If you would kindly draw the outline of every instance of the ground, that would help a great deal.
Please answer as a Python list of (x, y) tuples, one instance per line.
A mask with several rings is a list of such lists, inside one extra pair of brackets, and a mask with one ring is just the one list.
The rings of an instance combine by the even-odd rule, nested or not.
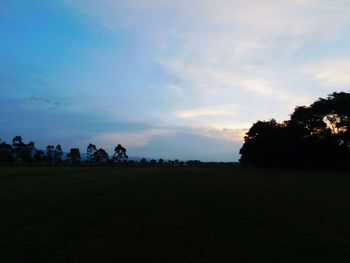
[(276, 169), (210, 168), (148, 168), (30, 167), (0, 167), (0, 262), (189, 262), (347, 262), (350, 256), (350, 172), (284, 170)]

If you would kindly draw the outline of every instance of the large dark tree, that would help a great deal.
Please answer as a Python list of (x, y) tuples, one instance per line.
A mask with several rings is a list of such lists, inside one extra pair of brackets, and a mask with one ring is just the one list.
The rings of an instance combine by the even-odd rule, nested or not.
[(282, 123), (278, 123), (274, 120), (268, 121), (259, 121), (254, 124), (247, 133), (245, 137), (245, 142), (240, 151), (242, 155), (240, 161), (243, 164), (256, 165), (309, 166), (329, 166), (329, 167), (349, 165), (350, 157), (350, 94), (342, 92), (330, 94), (326, 99), (319, 99), (308, 107), (305, 106), (297, 107), (289, 120)]

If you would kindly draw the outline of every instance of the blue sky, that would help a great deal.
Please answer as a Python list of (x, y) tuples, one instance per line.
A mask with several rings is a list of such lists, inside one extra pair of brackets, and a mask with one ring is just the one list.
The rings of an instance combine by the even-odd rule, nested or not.
[(9, 143), (14, 135), (22, 135), (26, 141), (34, 140), (39, 148), (59, 143), (67, 150), (72, 147), (79, 147), (83, 153), (90, 142), (106, 149), (111, 153), (114, 146), (120, 143), (128, 149), (129, 155), (152, 158), (191, 159), (222, 161), (238, 160), (244, 134), (255, 121), (275, 118), (280, 121), (288, 119), (295, 106), (308, 104), (334, 91), (350, 91), (350, 5), (348, 0), (247, 0), (243, 1), (213, 0), (167, 0), (46, 0), (2, 0), (0, 7), (0, 137)]

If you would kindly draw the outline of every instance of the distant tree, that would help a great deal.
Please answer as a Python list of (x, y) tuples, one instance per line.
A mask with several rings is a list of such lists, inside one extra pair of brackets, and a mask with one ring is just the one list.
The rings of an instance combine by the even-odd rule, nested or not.
[(26, 145), (26, 151), (25, 156), (27, 157), (23, 158), (28, 162), (31, 162), (33, 159), (33, 155), (34, 155), (36, 151), (35, 144), (33, 141), (31, 141), (27, 144)]
[(87, 148), (87, 159), (89, 163), (95, 163), (97, 162), (96, 158), (97, 156), (97, 149), (95, 145), (90, 143)]
[(54, 152), (54, 161), (60, 163), (58, 162), (62, 162), (62, 160), (63, 152), (60, 144), (58, 144), (55, 149)]
[(13, 150), (15, 154), (15, 160), (18, 162), (31, 162), (32, 160), (32, 156), (35, 149), (34, 144), (34, 142), (31, 142), (27, 144), (24, 143), (21, 136), (15, 136), (12, 141)]
[(94, 155), (94, 159), (96, 163), (101, 163), (99, 164), (107, 163), (109, 161), (109, 157), (107, 152), (103, 149), (101, 148), (97, 150)]
[(80, 152), (78, 148), (71, 148), (69, 153), (67, 155), (68, 160), (72, 163), (77, 164), (75, 163), (80, 163), (81, 155), (80, 157)]
[(45, 153), (41, 150), (37, 150), (34, 155), (34, 161), (40, 163), (45, 162), (47, 159)]
[(141, 166), (142, 165), (146, 165), (147, 164), (147, 160), (144, 158), (143, 157), (140, 161)]
[(186, 160), (186, 165), (189, 166), (200, 166), (202, 164), (201, 161), (197, 160), (188, 160), (187, 162)]
[(149, 163), (151, 163), (149, 164), (153, 166), (157, 164), (157, 161), (155, 159), (152, 159), (152, 161), (151, 159)]
[(13, 150), (11, 145), (6, 143), (5, 142), (0, 140), (0, 162), (3, 163), (9, 163), (13, 162)]
[(18, 147), (22, 145), (23, 144), (23, 140), (21, 136), (17, 135), (19, 136), (15, 136), (12, 140), (13, 147)]
[(158, 161), (158, 164), (162, 166), (163, 164), (164, 166), (164, 161), (161, 157)]
[(103, 149), (102, 148), (98, 149), (97, 148), (95, 145), (90, 143), (87, 148), (87, 159), (89, 163), (95, 164), (99, 164), (106, 163), (109, 161), (109, 157), (107, 152)]
[(12, 140), (12, 144), (14, 155), (14, 157), (17, 162), (20, 161), (21, 161), (22, 154), (24, 146), (24, 144), (21, 136), (15, 136)]
[(47, 162), (52, 162), (54, 160), (55, 148), (53, 145), (48, 145), (46, 148), (46, 158)]
[(175, 162), (173, 160), (169, 160), (165, 163), (169, 166), (174, 166)]
[(129, 166), (134, 166), (136, 164), (135, 160), (128, 160), (127, 163)]
[(114, 160), (119, 163), (119, 162), (124, 161), (126, 161), (128, 158), (128, 154), (127, 156), (126, 149), (120, 144), (119, 144), (115, 147), (114, 151), (113, 160)]

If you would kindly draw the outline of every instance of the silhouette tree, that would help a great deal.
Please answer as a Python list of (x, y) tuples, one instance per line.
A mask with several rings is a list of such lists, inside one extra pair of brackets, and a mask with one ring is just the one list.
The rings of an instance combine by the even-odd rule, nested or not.
[(144, 158), (143, 157), (140, 161), (140, 164), (144, 166), (147, 165), (147, 160)]
[(58, 162), (62, 162), (62, 160), (63, 152), (60, 144), (58, 144), (55, 149), (54, 152), (54, 161), (60, 163)]
[(26, 161), (32, 161), (33, 156), (36, 151), (35, 144), (33, 141), (30, 141), (29, 143), (25, 145), (26, 151), (26, 159), (27, 157)]
[(87, 158), (89, 163), (96, 164), (101, 164), (106, 163), (109, 161), (109, 157), (107, 152), (103, 149), (102, 148), (98, 149), (97, 148), (95, 145), (90, 143), (87, 148)]
[(9, 163), (13, 162), (13, 150), (11, 145), (6, 143), (3, 140), (2, 143), (0, 138), (0, 162), (5, 163)]
[(187, 162), (186, 160), (186, 165), (189, 166), (200, 166), (202, 164), (201, 161), (197, 160), (188, 160)]
[[(57, 163), (62, 162), (63, 151), (59, 144), (55, 147), (52, 145), (48, 145), (46, 148), (46, 153), (42, 150), (37, 150), (35, 147), (35, 143), (31, 141), (28, 144), (24, 143), (22, 137), (18, 135), (12, 139), (12, 145), (6, 143), (0, 139), (0, 163), (10, 163), (14, 162), (19, 163), (28, 163), (34, 161), (38, 163), (42, 163), (45, 162), (49, 163), (53, 162)], [(94, 145), (90, 143), (87, 148), (87, 157), (90, 163), (102, 164), (110, 162), (108, 153), (102, 148), (99, 149)], [(120, 144), (115, 147), (115, 151), (112, 159), (111, 160), (112, 163), (117, 162), (126, 162), (128, 158), (125, 148)], [(65, 161), (75, 164), (80, 163), (81, 159), (80, 150), (77, 148), (71, 148), (69, 153), (67, 155), (67, 160)], [(131, 164), (136, 162), (130, 162)]]
[(12, 140), (13, 151), (14, 153), (14, 157), (16, 161), (21, 161), (21, 157), (23, 150), (24, 144), (21, 136), (15, 136)]
[(54, 160), (55, 148), (53, 145), (48, 145), (46, 148), (46, 158), (47, 162), (52, 162)]
[(15, 160), (18, 162), (31, 162), (32, 160), (32, 156), (35, 149), (34, 142), (30, 142), (27, 144), (24, 143), (21, 136), (15, 136), (12, 141), (12, 144), (15, 156)]
[(276, 148), (279, 147), (278, 143), (280, 143), (282, 139), (283, 135), (281, 134), (281, 130), (282, 126), (273, 119), (269, 121), (259, 121), (253, 124), (253, 125), (247, 133), (245, 137), (245, 143), (239, 152), (242, 156), (240, 160), (241, 164), (248, 164), (253, 163), (259, 165), (271, 165), (276, 162), (276, 158), (278, 154), (276, 152)]
[(122, 144), (118, 144), (115, 148), (114, 151), (113, 160), (119, 163), (119, 162), (124, 161), (126, 161), (128, 159), (128, 155), (126, 153), (126, 149), (122, 146), (120, 145)]
[(158, 163), (157, 162), (155, 159), (151, 159), (149, 163), (150, 163), (150, 165), (154, 166)]
[(260, 166), (265, 165), (269, 166), (273, 165), (294, 166), (342, 166), (349, 165), (350, 155), (350, 93), (339, 92), (331, 94), (325, 99), (321, 98), (309, 106), (302, 106), (296, 107), (290, 119), (282, 123), (278, 123), (274, 120), (268, 121), (259, 121), (254, 124), (247, 133), (245, 137), (245, 141), (240, 151), (242, 156), (240, 160), (241, 164), (258, 165)]
[(80, 152), (78, 148), (71, 148), (69, 153), (67, 155), (68, 161), (69, 161), (74, 164), (79, 163), (80, 163), (80, 161), (81, 157)]
[(37, 150), (34, 155), (34, 161), (40, 163), (42, 163), (46, 161), (47, 160), (46, 156), (47, 157), (43, 151), (41, 150)]
[(90, 143), (87, 148), (87, 158), (88, 162), (92, 163), (96, 163), (97, 162), (96, 157), (97, 153), (97, 149), (95, 145)]
[(107, 163), (109, 161), (109, 157), (107, 152), (103, 149), (101, 148), (97, 150), (94, 155), (94, 158), (96, 162), (101, 164), (103, 163)]

